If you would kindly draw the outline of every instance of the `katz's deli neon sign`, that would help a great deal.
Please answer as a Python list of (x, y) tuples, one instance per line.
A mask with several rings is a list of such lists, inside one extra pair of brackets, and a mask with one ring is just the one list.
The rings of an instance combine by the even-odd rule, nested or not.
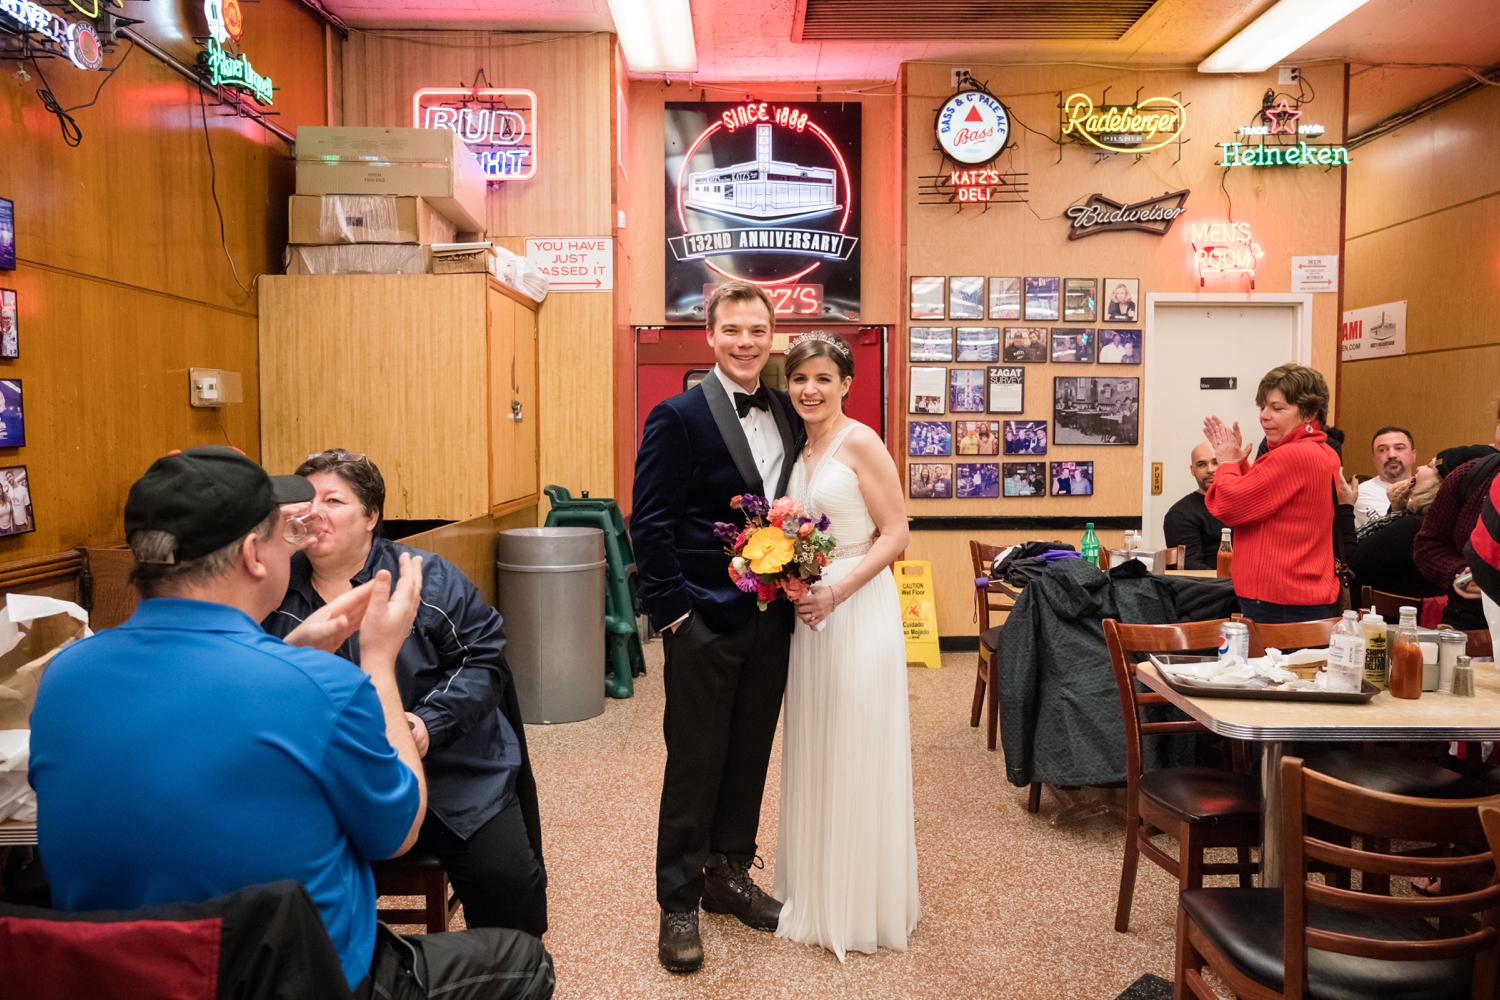
[(487, 179), (491, 181), (527, 180), (535, 176), (537, 170), (536, 95), (532, 90), (518, 88), (422, 88), (415, 92), (413, 99), (413, 128), (444, 128), (454, 132), (476, 156)]

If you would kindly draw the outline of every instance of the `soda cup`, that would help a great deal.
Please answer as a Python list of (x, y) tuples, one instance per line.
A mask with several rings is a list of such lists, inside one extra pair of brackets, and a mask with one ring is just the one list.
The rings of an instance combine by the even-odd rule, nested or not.
[(1249, 660), (1249, 639), (1248, 628), (1244, 623), (1229, 621), (1221, 625), (1218, 649), (1218, 656), (1221, 660), (1236, 656), (1243, 660)]

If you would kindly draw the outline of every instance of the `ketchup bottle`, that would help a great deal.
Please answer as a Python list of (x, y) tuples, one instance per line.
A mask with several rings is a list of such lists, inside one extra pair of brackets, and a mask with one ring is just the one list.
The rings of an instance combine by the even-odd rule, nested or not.
[(1233, 547), (1230, 528), (1226, 527), (1221, 530), (1221, 542), (1217, 553), (1216, 578), (1228, 578), (1232, 576)]
[(1423, 660), (1416, 629), (1417, 610), (1413, 607), (1401, 607), (1399, 623), (1391, 651), (1388, 677), (1389, 691), (1393, 697), (1408, 699), (1419, 699), (1422, 693)]

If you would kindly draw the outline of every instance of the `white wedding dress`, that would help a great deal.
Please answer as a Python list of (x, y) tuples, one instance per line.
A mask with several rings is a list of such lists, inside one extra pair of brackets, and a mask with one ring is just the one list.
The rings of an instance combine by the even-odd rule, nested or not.
[[(776, 935), (831, 950), (843, 961), (846, 951), (873, 952), (880, 946), (902, 950), (919, 917), (910, 738), (904, 633), (894, 576), (887, 567), (855, 593), (846, 596), (818, 632), (798, 621), (792, 640), (785, 700), (780, 812), (774, 882), (775, 897), (785, 903)], [(860, 563), (875, 531), (853, 470), (836, 459), (839, 447), (856, 424), (837, 434), (814, 471), (798, 457), (790, 488), (809, 516), (827, 515), (838, 546), (820, 582), (834, 585)]]

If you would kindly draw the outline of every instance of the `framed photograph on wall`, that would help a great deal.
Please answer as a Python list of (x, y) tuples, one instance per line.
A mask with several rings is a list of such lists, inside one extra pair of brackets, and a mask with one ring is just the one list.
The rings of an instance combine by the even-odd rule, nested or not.
[(1000, 331), (998, 327), (958, 327), (957, 332), (957, 361), (962, 362), (998, 362), (1000, 350)]
[(14, 359), (19, 357), (18, 336), (18, 304), (17, 291), (10, 289), (0, 288), (0, 359)]
[(1142, 360), (1142, 339), (1140, 330), (1115, 329), (1107, 329), (1098, 330), (1098, 364), (1140, 364)]
[(1096, 317), (1097, 289), (1097, 280), (1092, 278), (1067, 278), (1064, 283), (1063, 302), (1063, 321), (1073, 323), (1094, 322)]
[(0, 380), (0, 402), (4, 406), (0, 411), (0, 448), (23, 447), (26, 442), (22, 388), (22, 380)]
[(911, 302), (910, 307), (910, 319), (946, 319), (945, 300), (945, 278), (941, 276), (917, 277), (910, 277)]
[(909, 496), (914, 499), (950, 499), (953, 495), (953, 465), (946, 464), (911, 463), (909, 467)]
[(1059, 304), (1061, 281), (1056, 277), (1026, 277), (1025, 282), (1025, 318), (1029, 321), (1045, 320), (1056, 321), (1060, 319)]
[(1092, 496), (1094, 491), (1094, 463), (1090, 461), (1061, 461), (1050, 463), (1051, 496)]
[(1051, 333), (1051, 361), (1055, 363), (1093, 363), (1095, 359), (1096, 336), (1094, 329), (1080, 328), (1052, 328)]
[(957, 465), (955, 492), (958, 498), (996, 498), (1000, 497), (999, 467), (998, 463), (961, 463)]
[(949, 370), (950, 388), (949, 408), (953, 413), (965, 412), (984, 413), (986, 390), (984, 369), (965, 369), (955, 368)]
[(994, 456), (999, 455), (1000, 421), (983, 420), (973, 421), (954, 421), (954, 438), (955, 454), (961, 456)]
[(958, 320), (983, 319), (985, 314), (985, 281), (983, 277), (973, 277), (955, 276), (949, 278), (949, 319)]
[(1004, 445), (1003, 454), (1008, 455), (1043, 455), (1047, 453), (1047, 422), (1043, 420), (1013, 420), (1004, 422)]
[(908, 332), (909, 346), (909, 361), (914, 362), (951, 362), (953, 358), (953, 327), (910, 327)]
[(909, 455), (916, 457), (950, 456), (952, 452), (952, 424), (947, 421), (931, 421), (915, 420), (908, 423), (909, 439)]
[(24, 464), (10, 467), (0, 467), (0, 536), (5, 536), (35, 531), (35, 525), (30, 495), (27, 468)]
[(1004, 361), (1009, 362), (1032, 363), (1046, 362), (1048, 358), (1048, 329), (1043, 327), (1009, 327), (1004, 329)]
[(1104, 278), (1104, 314), (1101, 321), (1107, 324), (1121, 324), (1132, 325), (1138, 322), (1139, 279), (1129, 278)]
[(1007, 463), (1002, 463), (1003, 485), (1003, 497), (1045, 496), (1047, 492), (1046, 462), (1028, 463)]
[(1054, 435), (1057, 444), (1124, 445), (1138, 445), (1139, 399), (1140, 378), (1056, 377), (1054, 381)]
[(1025, 368), (1020, 366), (999, 366), (987, 368), (989, 390), (988, 413), (1021, 413), (1024, 409), (1024, 396)]
[(1017, 320), (1022, 318), (1021, 299), (1022, 281), (1020, 277), (989, 277), (989, 319)]
[(948, 383), (947, 368), (941, 367), (911, 367), (909, 371), (910, 388), (909, 413), (940, 415), (945, 413)]
[(14, 211), (14, 202), (8, 199), (0, 198), (0, 270), (16, 270), (16, 249)]

